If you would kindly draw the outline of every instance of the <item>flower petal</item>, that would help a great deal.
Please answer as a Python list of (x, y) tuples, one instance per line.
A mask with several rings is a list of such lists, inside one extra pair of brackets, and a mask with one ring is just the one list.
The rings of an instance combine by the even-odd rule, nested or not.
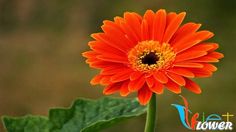
[(125, 22), (124, 18), (119, 17), (115, 17), (114, 19), (115, 23), (119, 25), (122, 30), (125, 34), (125, 35), (127, 38), (128, 39), (131, 41), (132, 41), (131, 46), (134, 46), (139, 40), (138, 35), (137, 37), (135, 33), (130, 26)]
[(152, 76), (145, 78), (146, 80), (146, 84), (147, 84), (149, 88), (153, 86), (155, 83), (155, 78), (154, 80), (153, 76)]
[(127, 96), (130, 92), (128, 88), (129, 81), (125, 81), (122, 85), (120, 89), (120, 95), (123, 96)]
[(195, 51), (193, 50), (200, 51), (208, 51), (214, 48), (214, 45), (210, 43), (200, 43), (202, 44), (198, 44), (188, 49), (189, 50)]
[(161, 42), (166, 42), (167, 44), (177, 30), (182, 22), (186, 14), (187, 13), (183, 12), (179, 14), (178, 14), (176, 18), (175, 16), (175, 19), (170, 22), (170, 25), (169, 23), (166, 29), (163, 37), (163, 41)]
[(105, 75), (110, 75), (114, 74), (128, 70), (130, 70), (130, 68), (126, 67), (123, 65), (122, 65), (116, 64), (118, 65), (113, 65), (109, 67), (110, 66), (108, 66), (103, 69), (102, 70), (100, 73), (100, 74)]
[(219, 62), (219, 60), (213, 57), (207, 55), (205, 56), (194, 59), (188, 61), (193, 62), (206, 62), (210, 63), (211, 62), (212, 63)]
[(126, 49), (128, 51), (131, 47), (130, 48), (131, 44), (130, 44), (131, 42), (132, 41), (128, 41), (130, 40), (126, 38), (124, 33), (120, 30), (116, 30), (118, 29), (113, 26), (107, 25), (106, 24), (101, 27), (104, 32), (114, 43), (119, 44), (119, 45), (122, 49)]
[(194, 33), (200, 28), (201, 24), (191, 23), (192, 22), (188, 23), (187, 23), (182, 26), (178, 29), (173, 37), (170, 42), (171, 44), (174, 43), (178, 43), (176, 42), (180, 41), (186, 37), (193, 34)]
[(100, 69), (113, 66), (116, 65), (120, 65), (120, 63), (117, 63), (104, 61), (98, 60), (100, 61), (95, 61), (90, 63), (90, 67), (96, 68)]
[(185, 80), (186, 82), (185, 88), (197, 94), (200, 94), (201, 93), (201, 89), (199, 85), (198, 85), (194, 82), (191, 80), (186, 78)]
[(177, 54), (178, 53), (181, 52), (189, 48), (190, 48), (195, 45), (202, 41), (206, 40), (214, 36), (215, 35), (211, 32), (207, 31), (200, 31), (190, 36), (186, 37), (187, 38), (180, 40), (182, 41), (178, 41), (178, 42), (173, 44), (173, 48)]
[(107, 85), (111, 84), (111, 80), (110, 82), (111, 76), (103, 76), (101, 80), (100, 79), (100, 84), (103, 85)]
[(143, 75), (143, 73), (139, 71), (137, 71), (133, 72), (130, 76), (130, 80), (132, 81), (135, 80), (139, 78)]
[(147, 20), (144, 19), (142, 22), (141, 27), (141, 39), (142, 41), (147, 40), (151, 37), (149, 37), (149, 32)]
[(103, 94), (108, 95), (112, 94), (120, 90), (121, 86), (122, 83), (115, 83), (110, 85), (109, 85), (103, 90)]
[(162, 94), (163, 93), (164, 85), (161, 83), (157, 81), (156, 81), (154, 85), (148, 88), (153, 92), (158, 94)]
[(177, 55), (175, 61), (175, 62), (179, 62), (188, 60), (196, 58), (203, 56), (207, 54), (207, 52), (203, 51), (196, 51), (190, 50), (192, 51), (187, 51)]
[(159, 71), (153, 74), (153, 75), (156, 80), (162, 83), (167, 83), (168, 82), (168, 78), (166, 76), (163, 72), (159, 72)]
[(91, 42), (88, 44), (95, 43), (89, 47), (91, 48), (91, 49), (99, 54), (108, 53), (111, 51), (114, 51), (111, 53), (119, 56), (124, 56), (127, 54), (115, 48), (104, 43), (99, 41), (94, 41), (96, 42)]
[(128, 87), (129, 91), (133, 92), (138, 90), (142, 88), (145, 82), (145, 79), (142, 75), (140, 78), (129, 82)]
[(213, 64), (204, 63), (206, 64), (202, 64), (204, 65), (204, 69), (211, 71), (212, 71), (212, 72), (217, 70), (217, 66), (216, 68)]
[(210, 57), (214, 57), (212, 58), (220, 59), (224, 57), (225, 56), (221, 53), (217, 52), (212, 52), (207, 55)]
[(216, 43), (212, 43), (213, 48), (210, 50), (208, 51), (210, 52), (214, 51), (219, 48), (219, 45)]
[(162, 38), (164, 34), (166, 25), (166, 11), (163, 9), (161, 9), (157, 11), (153, 21), (153, 24), (152, 37), (153, 40), (156, 40), (160, 42), (162, 41)]
[(114, 43), (114, 39), (113, 41), (109, 36), (104, 33), (95, 33), (91, 35), (91, 37), (98, 41), (100, 41), (107, 44), (108, 45), (109, 45), (115, 48), (120, 50), (121, 51), (125, 53), (127, 53), (127, 49), (122, 48), (120, 45), (115, 42)]
[(132, 13), (128, 12), (125, 12), (124, 15), (124, 19), (126, 23), (126, 25), (127, 23), (134, 32), (135, 34), (138, 38), (141, 38), (141, 24), (138, 17)]
[(143, 17), (147, 22), (149, 31), (148, 34), (148, 39), (149, 39), (153, 38), (151, 37), (152, 35), (152, 30), (150, 29), (153, 29), (153, 23), (155, 15), (155, 13), (151, 10), (147, 10), (144, 15)]
[(169, 72), (168, 71), (166, 75), (169, 77), (167, 78), (169, 78), (176, 83), (181, 86), (184, 86), (185, 85), (185, 81), (183, 77), (179, 75)]
[(203, 66), (203, 65), (199, 63), (190, 62), (184, 61), (186, 62), (182, 61), (184, 62), (178, 62), (173, 64), (173, 66), (177, 67), (181, 67), (192, 68), (202, 68)]
[(106, 61), (117, 63), (122, 63), (127, 64), (128, 63), (128, 59), (124, 57), (113, 55), (106, 56), (100, 55), (98, 55), (97, 58), (101, 60)]
[(82, 56), (88, 58), (94, 57), (100, 54), (96, 53), (98, 52), (90, 51), (85, 51), (87, 52), (84, 52), (83, 51)]
[(114, 83), (114, 82), (118, 82), (126, 80), (130, 78), (130, 74), (134, 71), (130, 69), (127, 69), (127, 70), (117, 73), (112, 76), (110, 80)]
[(212, 76), (212, 72), (208, 70), (204, 69), (192, 69), (190, 70), (194, 73), (195, 77), (203, 78)]
[(167, 89), (177, 94), (181, 93), (181, 89), (179, 85), (170, 80), (169, 80), (165, 85)]
[(171, 12), (167, 14), (167, 20), (166, 25), (168, 25), (174, 20), (176, 20), (174, 19), (178, 16), (177, 15), (175, 12)]
[(194, 75), (191, 71), (186, 69), (187, 68), (171, 68), (173, 69), (169, 69), (168, 71), (176, 74), (179, 75), (186, 77), (193, 78), (194, 76)]
[(90, 82), (91, 85), (95, 85), (99, 84), (101, 79), (102, 79), (103, 76), (99, 74), (100, 75), (97, 75), (94, 77), (93, 78)]
[(147, 86), (145, 86), (139, 90), (138, 93), (138, 98), (141, 105), (145, 105), (150, 101), (152, 94), (152, 93)]

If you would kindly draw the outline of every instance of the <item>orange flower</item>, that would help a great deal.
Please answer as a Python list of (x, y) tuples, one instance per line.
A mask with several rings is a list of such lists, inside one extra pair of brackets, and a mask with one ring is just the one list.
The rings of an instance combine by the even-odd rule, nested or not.
[(140, 104), (144, 105), (148, 103), (153, 93), (162, 94), (164, 87), (175, 93), (181, 93), (181, 86), (182, 86), (191, 91), (198, 94), (202, 92), (199, 86), (188, 78), (203, 77), (210, 77), (217, 68), (210, 63), (218, 62), (223, 56), (223, 54), (214, 51), (218, 48), (218, 44), (204, 41), (209, 39), (215, 35), (211, 32), (206, 30), (198, 31), (201, 25), (191, 22), (181, 25), (186, 13), (184, 12), (177, 14), (173, 12), (167, 13), (162, 9), (156, 12), (156, 13), (151, 10), (147, 10), (143, 17), (133, 12), (128, 12), (124, 13), (124, 17), (115, 17), (113, 21), (104, 20), (102, 27), (103, 33), (96, 33), (91, 35), (95, 40), (88, 42), (91, 50), (83, 53), (83, 56), (87, 58), (86, 62), (93, 68), (101, 69), (101, 72), (90, 81), (92, 85), (98, 84), (105, 85), (106, 87), (103, 92), (106, 95), (112, 94), (119, 91), (121, 96), (127, 96), (129, 93), (137, 91)]

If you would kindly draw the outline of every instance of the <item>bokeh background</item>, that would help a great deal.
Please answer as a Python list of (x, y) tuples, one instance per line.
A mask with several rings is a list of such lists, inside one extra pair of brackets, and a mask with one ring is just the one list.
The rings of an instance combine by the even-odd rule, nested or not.
[[(211, 41), (218, 42), (220, 45), (219, 51), (224, 53), (226, 57), (217, 64), (218, 70), (211, 78), (195, 80), (201, 85), (203, 92), (201, 95), (196, 95), (185, 90), (181, 93), (189, 100), (190, 108), (193, 112), (203, 112), (207, 115), (214, 113), (222, 114), (228, 112), (232, 114), (236, 114), (235, 96), (236, 92), (236, 0), (49, 0), (0, 0), (0, 115), (22, 116), (26, 114), (47, 115), (48, 108), (62, 106), (67, 107), (75, 98), (84, 97), (96, 99), (102, 96), (102, 88), (99, 86), (90, 86), (89, 81), (98, 71), (89, 68), (81, 54), (84, 51), (88, 50), (87, 42), (91, 40), (90, 33), (101, 31), (100, 27), (104, 19), (112, 20), (114, 16), (122, 16), (124, 11), (134, 11), (142, 14), (148, 9), (157, 10), (161, 8), (177, 12), (186, 11), (187, 15), (185, 22), (192, 21), (203, 24), (202, 29), (208, 29), (214, 32), (215, 36)], [(163, 95), (158, 95), (158, 119), (157, 128), (159, 132), (182, 131), (187, 131), (180, 122), (176, 109), (171, 106), (172, 103), (182, 103), (181, 98), (177, 95), (173, 94), (166, 90)], [(146, 115), (131, 119), (104, 130), (106, 132), (143, 132)], [(0, 132), (4, 131), (1, 123)], [(235, 123), (235, 117), (230, 119)]]

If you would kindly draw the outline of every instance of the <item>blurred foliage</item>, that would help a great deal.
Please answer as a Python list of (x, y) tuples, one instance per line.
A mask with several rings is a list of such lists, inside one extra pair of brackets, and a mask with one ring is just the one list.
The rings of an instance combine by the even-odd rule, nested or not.
[[(191, 110), (195, 112), (215, 113), (224, 113), (229, 112), (235, 114), (236, 108), (235, 103), (236, 81), (236, 57), (235, 53), (236, 45), (236, 1), (234, 0), (173, 0), (169, 1), (165, 0), (97, 0), (49, 0), (0, 0), (0, 116), (5, 115), (20, 116), (28, 113), (35, 114), (47, 114), (47, 109), (51, 107), (62, 106), (68, 106), (73, 99), (80, 97), (97, 98), (102, 96), (101, 86), (90, 86), (89, 82), (91, 77), (95, 75), (97, 71), (90, 69), (84, 62), (85, 59), (81, 57), (81, 53), (88, 49), (87, 42), (92, 39), (88, 36), (92, 33), (101, 31), (100, 27), (104, 19), (112, 20), (114, 16), (122, 16), (123, 12), (128, 11), (134, 11), (143, 14), (146, 9), (157, 10), (161, 8), (176, 12), (187, 11), (187, 16), (185, 22), (192, 21), (203, 24), (202, 29), (207, 29), (214, 32), (215, 36), (211, 41), (218, 42), (220, 46), (219, 50), (225, 54), (225, 58), (217, 65), (219, 69), (211, 78), (203, 79), (197, 79), (203, 90), (202, 95), (195, 95), (186, 90), (182, 93), (189, 101)], [(158, 122), (157, 127), (160, 132), (166, 132), (178, 130), (183, 131), (187, 131), (180, 123), (177, 112), (171, 107), (170, 103), (182, 103), (179, 97), (167, 91), (162, 95), (158, 96)], [(144, 127), (145, 117), (143, 116), (122, 123), (106, 130), (115, 132), (121, 129), (125, 132), (142, 132)], [(236, 123), (234, 117), (233, 122)], [(0, 132), (2, 130), (0, 125)]]

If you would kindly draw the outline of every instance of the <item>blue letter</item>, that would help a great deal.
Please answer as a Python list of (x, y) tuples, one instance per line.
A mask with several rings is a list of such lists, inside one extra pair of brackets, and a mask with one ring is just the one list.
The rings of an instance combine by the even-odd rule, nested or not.
[(215, 114), (213, 114), (209, 115), (206, 119), (206, 121), (218, 121), (223, 119), (219, 116), (220, 115)]
[[(170, 104), (176, 108), (178, 109), (176, 110), (178, 110), (181, 122), (186, 128), (191, 129), (193, 128), (191, 128), (186, 124), (185, 117), (185, 107), (181, 105), (175, 104)], [(187, 111), (190, 112), (191, 114), (191, 111)]]

